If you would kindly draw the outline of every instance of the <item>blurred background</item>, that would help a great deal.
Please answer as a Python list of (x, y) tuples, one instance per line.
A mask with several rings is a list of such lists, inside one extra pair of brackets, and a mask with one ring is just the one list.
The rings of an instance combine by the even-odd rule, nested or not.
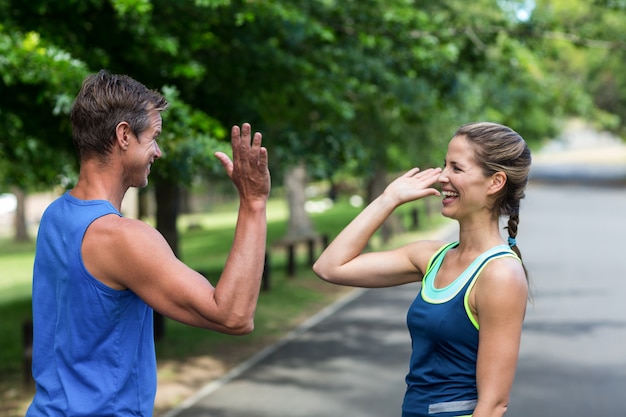
[[(276, 279), (287, 278), (293, 271), (281, 274), (290, 261), (280, 248), (287, 242), (306, 243), (330, 237), (365, 204), (380, 193), (391, 176), (415, 166), (440, 166), (452, 133), (464, 122), (486, 120), (509, 125), (523, 136), (534, 151), (533, 180), (626, 185), (626, 155), (623, 138), (626, 133), (626, 0), (359, 0), (28, 0), (0, 0), (0, 333), (0, 411), (12, 409), (31, 392), (21, 384), (23, 353), (28, 341), (20, 326), (29, 320), (32, 255), (39, 219), (46, 205), (76, 182), (78, 167), (72, 144), (68, 111), (85, 75), (104, 69), (129, 75), (167, 96), (171, 107), (164, 113), (163, 158), (155, 164), (147, 189), (129, 191), (123, 205), (123, 214), (153, 223), (180, 257), (208, 273), (219, 276), (220, 257), (206, 264), (202, 252), (228, 252), (208, 245), (212, 239), (225, 239), (215, 228), (232, 229), (237, 196), (212, 152), (229, 150), (229, 127), (246, 122), (262, 133), (269, 151), (273, 185), (268, 242), (275, 252), (273, 264), (281, 266)], [(390, 219), (376, 236), (382, 246), (409, 229), (438, 227), (434, 207), (422, 202)], [(172, 358), (187, 357), (191, 352), (170, 352)]]

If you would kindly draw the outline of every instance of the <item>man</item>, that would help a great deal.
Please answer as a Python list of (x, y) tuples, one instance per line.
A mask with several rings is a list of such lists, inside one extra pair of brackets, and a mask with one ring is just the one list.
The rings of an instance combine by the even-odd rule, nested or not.
[(33, 371), (37, 390), (26, 416), (151, 416), (156, 390), (156, 364), (153, 335), (152, 309), (183, 323), (230, 334), (251, 333), (263, 268), (266, 237), (266, 204), (270, 188), (267, 150), (261, 146), (261, 133), (252, 134), (249, 124), (231, 128), (233, 159), (220, 152), (215, 154), (238, 190), (240, 203), (233, 245), (218, 283), (215, 288), (202, 276), (177, 259), (161, 234), (142, 221), (125, 218), (120, 214), (122, 200), (129, 187), (146, 187), (152, 163), (162, 155), (157, 140), (162, 128), (161, 113), (168, 105), (162, 95), (127, 76), (111, 74), (103, 70), (86, 78), (72, 108), (73, 139), (80, 159), (80, 172), (77, 184), (48, 207), (42, 218), (38, 235), (33, 277), (33, 314), (34, 326)]

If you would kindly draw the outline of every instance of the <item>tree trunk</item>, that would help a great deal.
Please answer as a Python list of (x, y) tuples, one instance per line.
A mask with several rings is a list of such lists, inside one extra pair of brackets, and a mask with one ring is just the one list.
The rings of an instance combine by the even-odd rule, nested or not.
[(187, 187), (180, 187), (179, 196), (180, 196), (179, 201), (179, 213), (184, 214), (189, 214), (193, 212), (191, 201), (191, 193)]
[(287, 232), (287, 236), (291, 237), (308, 236), (312, 235), (314, 232), (313, 224), (308, 214), (305, 209), (306, 196), (305, 191), (307, 180), (306, 168), (303, 163), (299, 163), (298, 165), (288, 168), (285, 174), (284, 180), (289, 213)]
[(26, 197), (25, 193), (21, 188), (17, 187), (12, 187), (12, 192), (16, 197), (16, 202), (17, 202), (14, 219), (14, 232), (15, 230), (14, 239), (17, 242), (26, 242), (30, 240), (30, 237), (28, 233), (26, 218)]
[[(370, 180), (368, 187), (368, 203), (372, 201), (382, 193), (388, 184), (387, 179), (387, 173), (385, 169), (379, 167), (375, 171), (373, 176)], [(404, 230), (400, 217), (393, 213), (392, 213), (382, 225), (380, 229), (380, 233), (382, 242), (384, 244), (388, 243), (394, 234), (403, 232)]]
[[(179, 205), (180, 189), (178, 185), (160, 177), (155, 183), (156, 215), (156, 228), (162, 234), (176, 256), (178, 257), (179, 251), (179, 238), (177, 228), (177, 219), (179, 211)], [(154, 334), (155, 340), (159, 340), (163, 338), (165, 334), (165, 318), (160, 314), (154, 311)]]
[(149, 193), (146, 188), (138, 189), (137, 210), (137, 219), (145, 219), (150, 215), (149, 208)]
[(179, 255), (178, 241), (177, 220), (179, 212), (179, 207), (180, 189), (178, 185), (163, 179), (160, 179), (155, 185), (156, 211), (156, 227), (166, 240), (176, 256)]

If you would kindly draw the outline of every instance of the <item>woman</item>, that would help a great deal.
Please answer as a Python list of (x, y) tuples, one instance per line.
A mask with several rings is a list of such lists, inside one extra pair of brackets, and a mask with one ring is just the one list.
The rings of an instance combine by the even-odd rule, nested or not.
[[(484, 417), (502, 416), (506, 412), (518, 357), (522, 326), (528, 295), (527, 276), (516, 241), (520, 202), (524, 194), (531, 162), (530, 151), (521, 136), (506, 126), (481, 122), (460, 126), (449, 143), (444, 167), (421, 170), (414, 168), (395, 180), (344, 229), (320, 256), (313, 268), (322, 279), (335, 284), (363, 287), (385, 287), (421, 281), (421, 290), (408, 310), (407, 322), (412, 340), (412, 351), (402, 417), (459, 417), (463, 416)], [(417, 241), (394, 250), (362, 253), (372, 235), (398, 205), (433, 195), (442, 196), (442, 214), (459, 222), (459, 238), (457, 242)], [(500, 235), (499, 218), (508, 215), (508, 241)], [(441, 186), (441, 192), (432, 187), (437, 181)]]

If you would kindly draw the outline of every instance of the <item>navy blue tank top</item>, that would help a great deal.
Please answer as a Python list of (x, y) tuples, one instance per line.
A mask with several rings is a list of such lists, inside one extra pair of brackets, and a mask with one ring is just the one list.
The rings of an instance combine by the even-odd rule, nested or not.
[(440, 289), (434, 287), (434, 280), (447, 251), (459, 245), (457, 241), (444, 246), (436, 252), (430, 261), (423, 279), (421, 289), (408, 311), (407, 322), (412, 341), (412, 352), (409, 372), (406, 378), (407, 387), (403, 404), (403, 417), (459, 417), (471, 415), (477, 403), (476, 368), (479, 326), (471, 312), (468, 300), (470, 292), (481, 270), (490, 260), (502, 257), (518, 257), (507, 245), (496, 246), (477, 257), (468, 268), (447, 287)]

